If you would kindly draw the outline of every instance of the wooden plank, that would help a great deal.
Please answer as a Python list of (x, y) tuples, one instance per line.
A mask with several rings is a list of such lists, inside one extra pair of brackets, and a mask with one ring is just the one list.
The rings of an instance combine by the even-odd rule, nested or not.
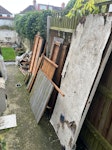
[(37, 122), (38, 124), (43, 114), (49, 99), (51, 93), (53, 89), (53, 86), (51, 82), (49, 81), (41, 70), (39, 70), (37, 77), (30, 95), (30, 102), (31, 108), (34, 114), (35, 118)]
[(43, 40), (40, 36), (39, 41), (37, 49), (37, 52), (35, 58), (34, 64), (33, 67), (32, 74), (35, 74), (35, 71), (38, 65), (38, 60), (40, 56), (42, 51)]
[(53, 50), (50, 58), (53, 62), (57, 63), (57, 59), (60, 49), (61, 43), (56, 43), (58, 42), (54, 43)]
[[(53, 79), (53, 83), (54, 81), (59, 88), (60, 86), (60, 84), (62, 75), (61, 75), (64, 65), (68, 52), (69, 46), (63, 45), (60, 49), (60, 50), (57, 60), (58, 67), (55, 72)], [(56, 100), (58, 93), (59, 92), (55, 89), (54, 89), (50, 98), (49, 102), (48, 106), (49, 104), (49, 107), (53, 108), (49, 111), (52, 113)]]
[(52, 27), (49, 28), (52, 30), (61, 31), (69, 33), (73, 33), (74, 31), (74, 29), (63, 28), (57, 27), (52, 26)]
[(39, 40), (40, 37), (36, 35), (35, 38), (32, 52), (32, 56), (30, 66), (29, 72), (32, 72), (33, 67), (36, 55), (37, 51), (37, 48)]
[(27, 86), (27, 90), (30, 92), (34, 83), (36, 76), (40, 67), (42, 62), (43, 56), (41, 56), (38, 61), (37, 67), (35, 71), (35, 74), (31, 74), (33, 75), (31, 76), (29, 82)]
[(14, 114), (10, 115), (0, 117), (0, 130), (6, 129), (10, 128), (15, 127), (17, 126), (16, 119), (16, 115)]
[(44, 56), (42, 68), (41, 68), (44, 73), (51, 79), (53, 78), (55, 71), (58, 66), (57, 64), (56, 64), (52, 61), (46, 57)]
[(44, 59), (47, 61), (56, 68), (58, 68), (58, 65), (56, 64), (45, 56), (44, 55)]
[(64, 97), (65, 95), (54, 82), (43, 72), (44, 74), (47, 78), (52, 84), (57, 91)]
[(51, 56), (53, 51), (54, 45), (54, 43), (58, 42), (59, 43), (63, 44), (64, 40), (63, 38), (55, 37), (54, 38), (52, 42), (52, 45), (51, 45), (49, 59)]
[(32, 70), (32, 74), (27, 86), (28, 91), (31, 91), (32, 86), (36, 77), (37, 71), (40, 66), (41, 61), (39, 61), (40, 53), (41, 55), (42, 49), (43, 40), (40, 36), (39, 41), (37, 49), (37, 52), (35, 58), (35, 59)]

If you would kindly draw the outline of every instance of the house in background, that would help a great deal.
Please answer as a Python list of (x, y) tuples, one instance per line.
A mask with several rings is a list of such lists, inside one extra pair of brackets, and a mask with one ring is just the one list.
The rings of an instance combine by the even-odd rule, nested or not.
[(0, 5), (0, 26), (13, 26), (13, 14)]
[(33, 5), (30, 5), (22, 11), (21, 10), (20, 14), (23, 14), (27, 12), (33, 11), (37, 10), (35, 11), (47, 10), (56, 11), (60, 11), (64, 9), (65, 7), (65, 3), (62, 3), (61, 7), (54, 6), (45, 4), (38, 4), (37, 5), (36, 0), (33, 0)]
[(14, 25), (14, 18), (13, 14), (6, 9), (0, 5), (0, 46), (2, 46), (4, 42), (5, 43), (15, 43), (17, 40), (17, 34), (15, 30), (13, 29)]

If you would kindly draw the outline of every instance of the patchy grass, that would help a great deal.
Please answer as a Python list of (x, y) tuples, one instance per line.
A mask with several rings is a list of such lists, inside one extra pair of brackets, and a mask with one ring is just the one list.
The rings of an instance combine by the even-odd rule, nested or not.
[(2, 56), (4, 57), (4, 61), (15, 61), (15, 52), (13, 48), (10, 48), (2, 47), (1, 52), (2, 50)]
[(6, 143), (3, 137), (1, 135), (0, 137), (0, 150), (6, 150)]

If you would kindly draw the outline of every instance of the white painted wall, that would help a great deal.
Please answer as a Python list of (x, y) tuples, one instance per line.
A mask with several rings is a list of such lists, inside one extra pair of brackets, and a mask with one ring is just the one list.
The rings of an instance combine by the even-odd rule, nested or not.
[(13, 20), (11, 19), (0, 19), (0, 26), (4, 26), (4, 25), (12, 27), (14, 24)]
[(16, 31), (12, 30), (9, 30), (3, 29), (1, 30), (0, 31), (0, 42), (4, 42), (3, 43), (5, 42), (8, 43), (6, 42), (15, 43), (15, 40), (17, 43), (18, 39), (18, 35)]

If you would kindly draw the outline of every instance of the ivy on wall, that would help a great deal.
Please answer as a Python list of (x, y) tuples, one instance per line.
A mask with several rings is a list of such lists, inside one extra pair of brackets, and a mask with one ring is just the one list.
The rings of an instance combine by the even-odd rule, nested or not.
[(35, 36), (37, 32), (39, 32), (41, 36), (45, 39), (46, 37), (47, 21), (47, 16), (51, 16), (51, 11), (47, 10), (47, 11), (45, 10), (43, 11), (34, 11), (27, 13), (23, 15), (16, 15), (14, 20), (15, 28), (15, 29), (21, 37), (23, 37), (29, 39), (30, 41), (34, 39), (34, 35)]

